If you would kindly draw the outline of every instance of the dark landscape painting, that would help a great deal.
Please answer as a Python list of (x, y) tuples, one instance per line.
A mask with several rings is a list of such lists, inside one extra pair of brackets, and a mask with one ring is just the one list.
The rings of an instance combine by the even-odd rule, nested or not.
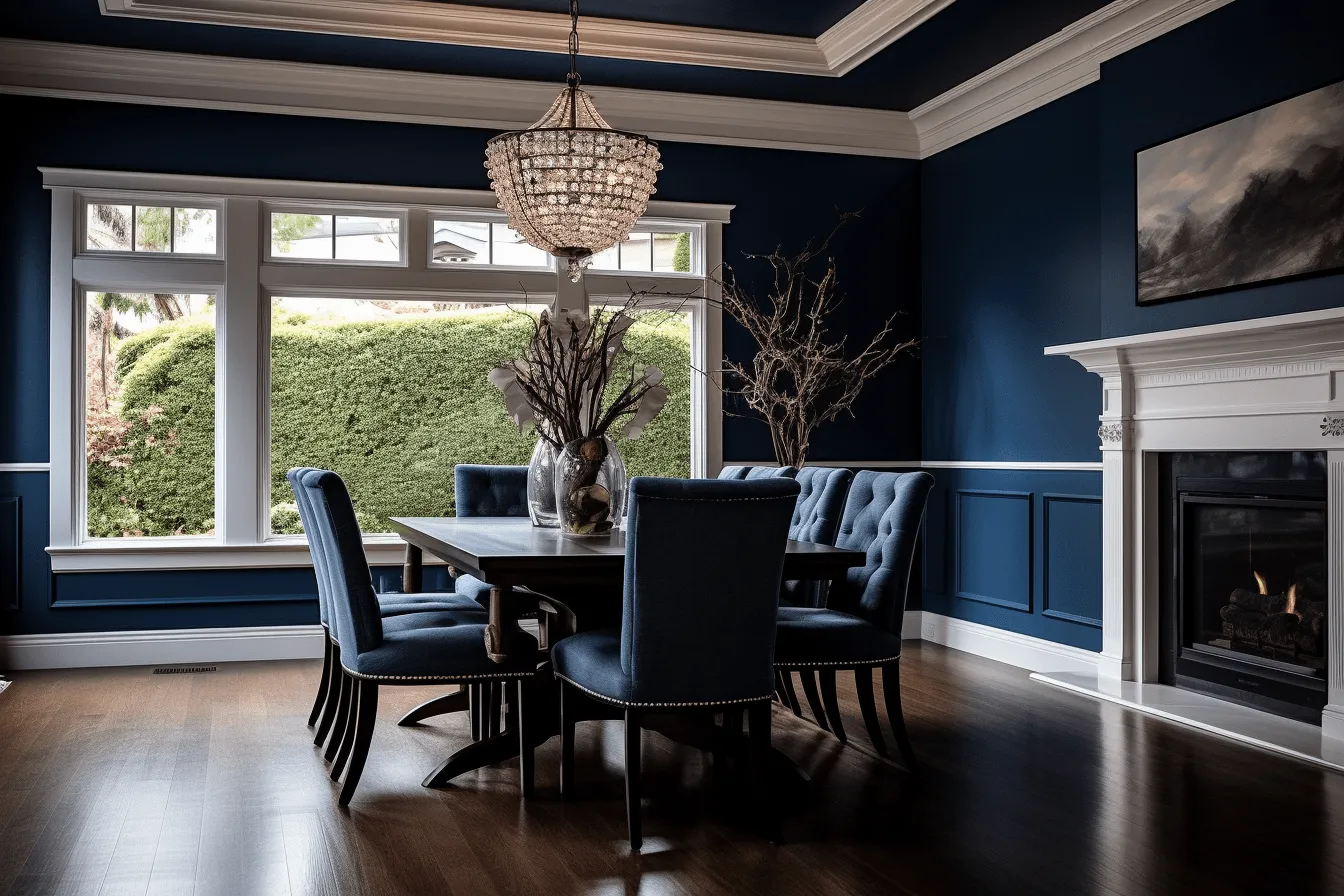
[(1141, 304), (1276, 279), (1306, 275), (1344, 267), (1344, 82), (1336, 83), (1137, 153), (1138, 201), (1137, 294)]

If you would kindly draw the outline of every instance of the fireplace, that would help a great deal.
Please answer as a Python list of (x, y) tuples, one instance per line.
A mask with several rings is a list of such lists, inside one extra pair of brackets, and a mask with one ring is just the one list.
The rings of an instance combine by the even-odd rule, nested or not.
[(1161, 456), (1159, 483), (1166, 512), (1162, 543), (1169, 546), (1159, 607), (1162, 621), (1160, 681), (1318, 725), (1327, 696), (1327, 473), (1325, 452), (1169, 453)]

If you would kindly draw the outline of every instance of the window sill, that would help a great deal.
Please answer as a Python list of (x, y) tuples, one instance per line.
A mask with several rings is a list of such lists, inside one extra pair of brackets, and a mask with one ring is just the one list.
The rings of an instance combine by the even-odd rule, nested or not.
[[(306, 542), (296, 539), (277, 539), (258, 544), (229, 544), (191, 539), (182, 543), (166, 539), (162, 540), (129, 540), (124, 543), (88, 543), (76, 546), (51, 546), (46, 549), (51, 559), (53, 573), (114, 572), (210, 569), (254, 569), (312, 567), (312, 559)], [(405, 544), (396, 536), (369, 536), (364, 539), (365, 551), (370, 567), (399, 566), (403, 563)], [(426, 556), (425, 564), (439, 564), (438, 559)]]

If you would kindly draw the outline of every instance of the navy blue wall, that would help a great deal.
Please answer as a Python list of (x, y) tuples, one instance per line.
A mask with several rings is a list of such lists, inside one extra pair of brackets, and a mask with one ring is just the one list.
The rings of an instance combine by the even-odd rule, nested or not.
[[(482, 157), (487, 131), (14, 97), (2, 97), (0, 119), (25, 123), (25, 140), (8, 142), (0, 174), (0, 243), (9, 247), (12, 261), (0, 270), (0, 462), (47, 461), (50, 196), (42, 189), (38, 165), (487, 189)], [(863, 220), (849, 226), (834, 247), (850, 297), (842, 323), (864, 338), (894, 309), (911, 311), (901, 324), (911, 336), (918, 332), (918, 162), (666, 143), (658, 198), (736, 204), (732, 223), (725, 228), (725, 258), (802, 244), (833, 227), (837, 209), (866, 209)], [(0, 612), (0, 623), (19, 633), (301, 623), (316, 620), (312, 571), (50, 575), (47, 559), (47, 473), (0, 473), (0, 497), (19, 497), (21, 514), (21, 582), (18, 613)], [(840, 421), (818, 433), (813, 454), (818, 458), (902, 459), (917, 455), (918, 363), (911, 361), (884, 375), (865, 396), (855, 418)], [(725, 420), (725, 455), (731, 459), (764, 459), (772, 455), (765, 427), (749, 420)], [(751, 343), (731, 326), (724, 332), (727, 353), (747, 357)], [(0, 582), (0, 605), (10, 602)]]
[[(1271, 285), (1157, 306), (1136, 307), (1134, 298), (1135, 154), (1138, 150), (1344, 77), (1344, 8), (1335, 0), (1240, 0), (1103, 65), (1101, 82), (928, 159), (922, 164), (923, 460), (1098, 462), (1099, 381), (1068, 359), (1042, 357), (1048, 345), (1344, 305), (1344, 275)], [(930, 517), (924, 596), (925, 609), (1090, 649), (1100, 647), (1100, 477), (1099, 473), (992, 470), (935, 470), (939, 483)]]

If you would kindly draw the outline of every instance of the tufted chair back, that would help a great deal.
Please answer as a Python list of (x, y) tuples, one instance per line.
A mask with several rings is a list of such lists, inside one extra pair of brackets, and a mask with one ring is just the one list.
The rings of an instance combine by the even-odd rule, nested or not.
[[(620, 666), (632, 685), (633, 701), (644, 704), (716, 703), (768, 698), (773, 692), (773, 663), (777, 610), (789, 520), (800, 487), (793, 480), (776, 478), (752, 482), (637, 477), (630, 482)], [(698, 583), (687, 588), (685, 574), (692, 557)]]
[(459, 464), (454, 467), (456, 513), (457, 517), (529, 517), (527, 503), (527, 485), (528, 465), (489, 465)]
[(310, 547), (317, 587), (320, 619), (322, 625), (330, 627), (331, 622), (329, 609), (328, 582), (329, 573), (327, 569), (321, 542), (316, 536), (317, 531), (310, 501), (301, 481), (304, 474), (309, 472), (314, 468), (293, 468), (286, 473), (286, 478), (295, 494), (296, 504), (303, 528)]
[(795, 479), (799, 482), (801, 490), (790, 525), (789, 536), (791, 540), (834, 546), (840, 525), (846, 497), (855, 476), (849, 469), (806, 467), (796, 472)]
[(722, 468), (717, 478), (721, 480), (753, 480), (773, 478), (794, 478), (797, 472), (797, 468), (790, 466), (780, 467), (758, 466), (727, 466)]
[(836, 546), (866, 552), (866, 565), (849, 570), (845, 579), (834, 584), (831, 594), (830, 606), (859, 616), (888, 632), (899, 633), (917, 540), (926, 504), (935, 479), (926, 472), (896, 474), (861, 471), (856, 475), (845, 504)]
[(327, 568), (329, 611), (343, 655), (352, 659), (382, 644), (381, 613), (363, 547), (362, 537), (351, 500), (343, 480), (334, 472), (310, 469), (299, 478), (308, 498), (316, 532), (309, 535), (310, 544), (318, 540)]

